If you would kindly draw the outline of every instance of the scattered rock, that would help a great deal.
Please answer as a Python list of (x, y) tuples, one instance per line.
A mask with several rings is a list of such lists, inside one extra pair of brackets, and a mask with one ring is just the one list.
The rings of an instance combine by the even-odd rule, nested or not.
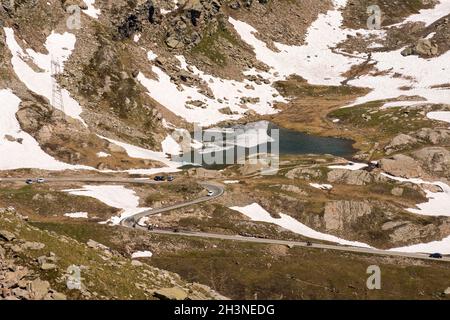
[(336, 169), (328, 172), (327, 178), (328, 182), (333, 183), (338, 183), (352, 185), (356, 185), (360, 186), (368, 184), (374, 181), (374, 178), (372, 174), (364, 170), (352, 170), (340, 169)]
[(143, 263), (137, 260), (132, 260), (131, 264), (134, 266), (139, 267), (143, 266)]
[(395, 196), (399, 196), (399, 197), (403, 195), (404, 189), (400, 187), (395, 187), (391, 190), (391, 194)]
[(25, 243), (21, 245), (22, 249), (29, 250), (43, 250), (41, 249), (45, 248), (45, 244), (37, 242), (25, 242)]
[(51, 263), (48, 263), (46, 262), (41, 264), (41, 270), (52, 270), (57, 269), (57, 266), (55, 264)]
[(430, 39), (419, 39), (414, 49), (414, 52), (419, 55), (426, 56), (434, 56), (438, 54), (439, 49), (437, 45), (432, 43)]
[(300, 195), (307, 196), (308, 196), (308, 193), (300, 188), (296, 186), (292, 185), (282, 185), (281, 188), (281, 190), (289, 192), (292, 192)]
[(319, 179), (322, 177), (322, 173), (320, 170), (316, 170), (307, 168), (296, 168), (287, 172), (285, 176), (289, 179), (294, 179), (298, 178), (306, 180), (314, 180)]
[(427, 147), (417, 151), (413, 153), (414, 158), (420, 161), (423, 165), (431, 174), (435, 173), (440, 172), (450, 173), (450, 152), (446, 148), (438, 147)]
[(188, 296), (188, 294), (182, 289), (178, 287), (174, 287), (170, 288), (163, 288), (154, 292), (154, 296), (162, 300), (185, 300)]
[(47, 294), (50, 288), (50, 285), (48, 281), (44, 281), (40, 279), (36, 279), (31, 282), (30, 286), (32, 295), (34, 299), (39, 300), (43, 299)]
[(0, 230), (0, 239), (10, 242), (17, 238), (16, 237), (15, 234), (6, 230)]

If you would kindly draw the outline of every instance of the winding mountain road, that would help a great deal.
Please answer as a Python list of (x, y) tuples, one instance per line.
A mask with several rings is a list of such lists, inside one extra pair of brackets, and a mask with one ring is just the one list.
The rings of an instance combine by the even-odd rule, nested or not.
[[(231, 235), (200, 232), (157, 230), (149, 230), (145, 227), (138, 224), (142, 218), (201, 203), (214, 200), (220, 197), (224, 194), (224, 187), (219, 184), (208, 182), (199, 182), (203, 187), (213, 193), (209, 196), (206, 196), (193, 200), (155, 209), (147, 210), (127, 218), (121, 221), (121, 225), (125, 227), (143, 229), (153, 234), (190, 237), (221, 240), (246, 242), (249, 243), (272, 244), (285, 245), (291, 247), (302, 247), (358, 253), (382, 256), (391, 256), (415, 259), (450, 262), (450, 257), (445, 256), (441, 259), (430, 258), (428, 254), (390, 251), (367, 248), (317, 243), (263, 238), (247, 237), (236, 235)], [(130, 178), (112, 178), (80, 176), (81, 177), (62, 177), (46, 178), (46, 183), (69, 182), (98, 183), (145, 184), (157, 184), (168, 183), (148, 179)], [(0, 182), (25, 182), (24, 178), (0, 178)]]
[(204, 183), (200, 183), (202, 186), (212, 193), (210, 196), (206, 196), (193, 200), (164, 207), (155, 209), (147, 210), (127, 218), (121, 221), (121, 225), (129, 227), (137, 227), (139, 220), (145, 217), (177, 209), (197, 204), (213, 200), (223, 195), (224, 191), (223, 187), (217, 184), (202, 182)]

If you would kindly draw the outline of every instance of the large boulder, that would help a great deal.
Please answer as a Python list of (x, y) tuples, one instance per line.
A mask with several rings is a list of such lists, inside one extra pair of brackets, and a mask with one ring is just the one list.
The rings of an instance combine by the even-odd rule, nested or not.
[(359, 218), (372, 213), (372, 206), (368, 202), (354, 201), (333, 201), (326, 204), (324, 213), (324, 217), (325, 228), (330, 231), (341, 231), (355, 223)]
[(11, 241), (12, 241), (17, 238), (16, 237), (15, 234), (6, 230), (0, 230), (0, 240)]
[(32, 281), (30, 286), (33, 298), (33, 299), (37, 300), (41, 300), (42, 299), (46, 296), (50, 289), (50, 285), (48, 281), (44, 281), (40, 279), (36, 279)]
[(433, 44), (431, 40), (429, 39), (419, 39), (417, 43), (414, 45), (406, 48), (400, 53), (404, 56), (415, 55), (413, 54), (427, 57), (431, 56), (435, 56), (439, 53), (439, 49), (437, 44)]
[(389, 236), (393, 243), (409, 243), (409, 244), (413, 243), (422, 242), (420, 239), (426, 238), (435, 235), (438, 231), (436, 226), (432, 224), (424, 225), (426, 226), (421, 226), (408, 222), (400, 224), (399, 226), (394, 227), (392, 231)]
[(308, 168), (295, 168), (287, 172), (285, 176), (289, 179), (297, 179), (297, 178), (305, 180), (313, 180), (320, 179), (322, 176), (322, 172), (319, 170), (312, 169)]
[(397, 150), (400, 150), (410, 145), (416, 144), (418, 141), (417, 139), (409, 135), (403, 134), (399, 134), (391, 140), (391, 141), (385, 148), (386, 154), (390, 154)]
[(374, 181), (374, 178), (372, 174), (366, 171), (362, 170), (352, 170), (340, 169), (336, 169), (329, 172), (327, 176), (328, 182), (332, 183), (336, 183), (352, 185), (356, 185), (360, 186), (368, 184)]
[(432, 43), (430, 39), (419, 39), (414, 49), (415, 53), (419, 55), (426, 56), (434, 56), (438, 54), (438, 47), (437, 45)]
[(443, 173), (450, 174), (450, 151), (444, 148), (440, 147), (427, 147), (414, 152), (413, 155), (414, 157), (423, 163), (424, 166), (431, 174), (436, 173)]
[(171, 288), (163, 288), (158, 290), (154, 292), (154, 296), (162, 300), (185, 300), (188, 298), (188, 294), (182, 289), (178, 287), (173, 287)]
[(415, 135), (418, 139), (424, 140), (434, 145), (441, 144), (446, 145), (450, 145), (450, 130), (448, 129), (421, 128)]
[(394, 156), (391, 158), (386, 158), (379, 161), (380, 168), (387, 173), (397, 177), (410, 178), (415, 178), (422, 177), (424, 173), (420, 165), (417, 161), (410, 157), (405, 155), (400, 154)]

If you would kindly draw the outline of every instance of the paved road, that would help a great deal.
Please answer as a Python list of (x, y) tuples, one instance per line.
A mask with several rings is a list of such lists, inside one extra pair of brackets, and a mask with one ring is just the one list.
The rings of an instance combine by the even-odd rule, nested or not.
[[(103, 183), (101, 184), (110, 183), (115, 183), (136, 184), (157, 184), (166, 183), (163, 181), (153, 181), (155, 180), (145, 178), (145, 179), (134, 178), (100, 177), (81, 176), (77, 177), (61, 177), (45, 178), (45, 183), (70, 182), (95, 183)], [(0, 178), (0, 182), (14, 182), (25, 183), (27, 178)]]
[(203, 187), (212, 192), (212, 196), (207, 196), (201, 197), (197, 199), (160, 208), (148, 210), (137, 214), (121, 221), (121, 225), (129, 227), (135, 227), (139, 220), (145, 217), (177, 209), (197, 204), (213, 200), (223, 195), (224, 191), (224, 187), (217, 184), (208, 183), (204, 182), (205, 183), (200, 183)]
[[(179, 232), (163, 230), (149, 230), (150, 233), (164, 235), (179, 236), (203, 238), (222, 240), (237, 241), (250, 243), (273, 244), (285, 245), (291, 247), (304, 247), (349, 252), (361, 253), (384, 256), (391, 256), (418, 259), (450, 262), (450, 257), (444, 257), (440, 259), (429, 258), (428, 254), (412, 253), (397, 252), (373, 249), (338, 245), (333, 245), (313, 243), (309, 246), (306, 242), (272, 239), (248, 237), (233, 235), (227, 235), (210, 233), (179, 231)], [(139, 226), (140, 229), (146, 229), (140, 226)]]
[[(383, 256), (394, 256), (408, 258), (438, 261), (450, 262), (450, 257), (445, 257), (441, 259), (428, 258), (428, 254), (412, 253), (396, 252), (365, 248), (326, 244), (314, 243), (310, 246), (305, 242), (248, 237), (233, 235), (181, 231), (179, 232), (163, 230), (149, 230), (150, 233), (175, 236), (181, 236), (244, 242), (253, 243), (285, 245), (291, 247), (303, 247), (360, 253)], [(223, 195), (224, 191), (223, 186), (212, 183), (204, 182), (200, 184), (213, 193), (212, 196), (206, 196), (191, 201), (180, 203), (165, 207), (146, 211), (137, 214), (131, 217), (125, 219), (120, 223), (124, 226), (137, 228), (147, 230), (146, 228), (138, 225), (139, 220), (145, 217), (213, 200)], [(111, 178), (81, 176), (79, 177), (64, 177), (46, 178), (46, 183), (67, 182), (102, 183), (158, 184), (165, 183), (147, 179)], [(24, 178), (0, 178), (0, 182), (24, 182)]]

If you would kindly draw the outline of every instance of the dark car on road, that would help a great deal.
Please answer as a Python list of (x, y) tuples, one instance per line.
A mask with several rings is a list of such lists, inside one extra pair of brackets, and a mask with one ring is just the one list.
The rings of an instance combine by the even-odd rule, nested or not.
[(26, 184), (30, 185), (33, 184), (34, 181), (31, 179), (27, 179), (26, 182)]
[(443, 258), (442, 254), (438, 253), (434, 253), (429, 255), (430, 258), (441, 259)]
[(163, 176), (155, 176), (154, 180), (157, 181), (165, 181), (165, 177)]

